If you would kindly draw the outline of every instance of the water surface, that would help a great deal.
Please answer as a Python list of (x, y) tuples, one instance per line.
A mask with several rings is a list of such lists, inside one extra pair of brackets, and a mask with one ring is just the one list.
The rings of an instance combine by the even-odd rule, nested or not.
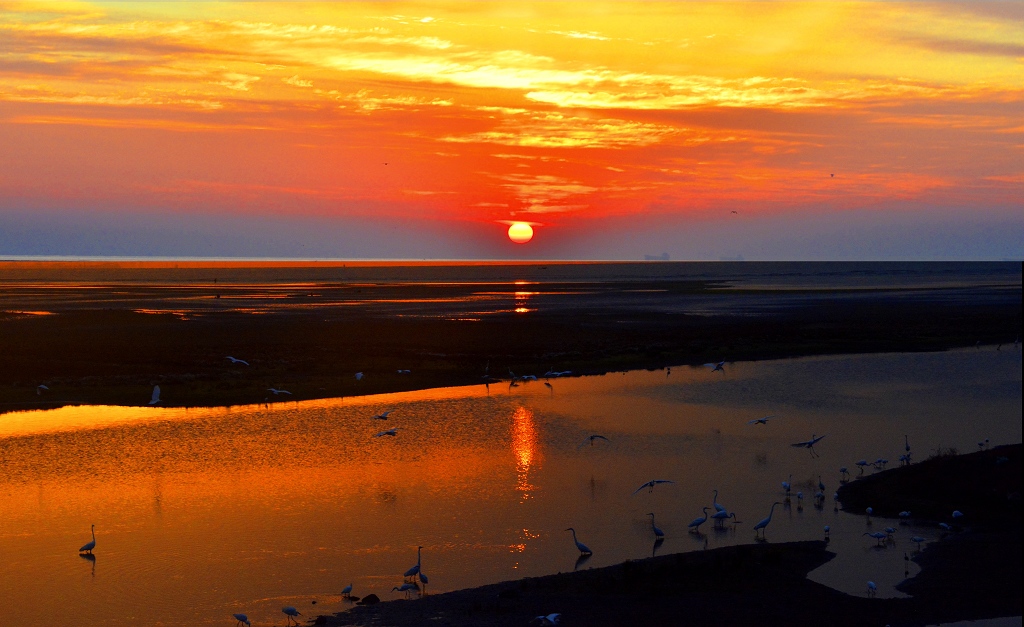
[[(25, 625), (232, 624), (230, 613), (244, 611), (258, 624), (280, 623), (282, 605), (296, 605), (306, 616), (343, 609), (339, 590), (353, 582), (357, 596), (373, 592), (388, 600), (423, 545), (423, 568), (433, 593), (528, 576), (610, 564), (651, 555), (753, 542), (752, 527), (783, 494), (779, 483), (792, 475), (794, 497), (777, 510), (766, 535), (769, 542), (818, 539), (829, 524), (836, 558), (811, 574), (812, 578), (852, 594), (864, 594), (868, 579), (878, 582), (881, 596), (896, 596), (915, 533), (939, 542), (935, 527), (900, 526), (895, 543), (881, 548), (863, 534), (893, 523), (833, 509), (839, 467), (884, 457), (894, 466), (908, 435), (915, 460), (950, 447), (969, 452), (988, 439), (991, 445), (1021, 442), (1021, 352), (1009, 346), (940, 353), (843, 356), (728, 364), (724, 373), (702, 367), (555, 379), (521, 384), (462, 387), (378, 396), (211, 409), (77, 407), (0, 415), (0, 552), (0, 602)], [(712, 505), (712, 489), (741, 522), (718, 532), (706, 523), (696, 535), (686, 525)], [(82, 559), (75, 550), (89, 540), (89, 524), (97, 525), (96, 560)], [(568, 526), (595, 552), (579, 565)], [(826, 434), (816, 448), (819, 458), (789, 444)], [(647, 512), (653, 512), (668, 538), (656, 547)], [(820, 509), (811, 503), (820, 475), (829, 497)], [(634, 495), (636, 487), (652, 478), (675, 481)], [(748, 425), (749, 419), (776, 414), (768, 425)], [(372, 415), (391, 409), (388, 421), (373, 420)], [(373, 435), (398, 426), (397, 437)], [(583, 442), (597, 432), (611, 441)]]

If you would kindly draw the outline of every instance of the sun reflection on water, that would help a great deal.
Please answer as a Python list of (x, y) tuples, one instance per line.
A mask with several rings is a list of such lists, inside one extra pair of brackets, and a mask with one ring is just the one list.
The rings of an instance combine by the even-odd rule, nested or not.
[(520, 503), (532, 498), (532, 493), (536, 488), (529, 481), (528, 473), (531, 467), (538, 461), (537, 432), (532, 411), (520, 405), (514, 412), (512, 418), (512, 449), (515, 460), (517, 477), (516, 490), (521, 493)]

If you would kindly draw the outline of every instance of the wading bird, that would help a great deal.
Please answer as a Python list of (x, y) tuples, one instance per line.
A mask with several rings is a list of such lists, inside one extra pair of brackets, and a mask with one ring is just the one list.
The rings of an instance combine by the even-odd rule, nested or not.
[(566, 531), (571, 531), (573, 536), (573, 540), (575, 544), (577, 549), (580, 551), (581, 555), (592, 555), (592, 551), (585, 545), (577, 540), (576, 533), (574, 528), (567, 528)]
[(791, 485), (792, 475), (790, 474), (787, 480), (782, 482), (781, 485), (787, 497), (790, 495), (791, 489)]
[(841, 474), (841, 483), (845, 483), (848, 481), (849, 477), (849, 472), (847, 468), (842, 466), (839, 470)]
[(354, 376), (357, 381), (361, 381), (364, 377), (364, 373), (362, 372), (357, 372)]
[(864, 470), (868, 463), (866, 460), (863, 459), (856, 462), (855, 465), (859, 467), (861, 476), (864, 472)]
[(874, 581), (867, 581), (868, 595), (874, 597), (877, 592), (877, 587)]
[(653, 492), (654, 485), (665, 483), (674, 483), (674, 481), (668, 480), (652, 480), (643, 484), (635, 490), (632, 494), (634, 495), (639, 492), (643, 490), (644, 488), (648, 488), (648, 493)]
[(405, 583), (400, 586), (393, 587), (393, 591), (397, 591), (402, 592), (408, 594), (414, 590), (418, 591), (419, 589), (418, 585), (414, 583)]
[(247, 361), (233, 357), (234, 356), (227, 356), (226, 359), (230, 361), (231, 361), (232, 364), (241, 364), (247, 366), (251, 365), (247, 362)]
[(707, 512), (709, 508), (705, 507), (702, 509), (703, 517), (696, 518), (688, 524), (689, 530), (694, 533), (700, 533), (698, 528), (708, 520)]
[(374, 435), (374, 437), (391, 436), (397, 436), (397, 431), (401, 427), (397, 427), (384, 431), (380, 432)]
[(238, 613), (232, 615), (237, 621), (236, 626), (242, 624), (246, 624), (244, 625), (250, 626), (251, 624), (246, 614)]
[(648, 513), (647, 515), (651, 517), (651, 526), (654, 533), (657, 538), (663, 538), (665, 535), (663, 531), (655, 525), (654, 517), (654, 513)]
[(918, 536), (914, 536), (910, 540), (918, 545), (919, 552), (921, 548), (921, 544), (926, 541), (926, 539), (922, 537)]
[(783, 503), (779, 502), (774, 502), (770, 510), (769, 516), (763, 519), (754, 525), (755, 536), (757, 535), (757, 531), (761, 530), (762, 534), (762, 538), (764, 535), (764, 531), (771, 521), (773, 515), (774, 507)]
[(83, 553), (92, 554), (93, 550), (96, 546), (95, 531), (94, 532), (95, 526), (94, 523), (91, 527), (92, 541), (87, 543), (80, 548), (78, 552)]
[(866, 532), (862, 535), (871, 537), (877, 540), (877, 546), (882, 546), (883, 541), (888, 540), (888, 535), (883, 532), (874, 532), (870, 533)]
[(151, 399), (148, 404), (153, 405), (157, 404), (161, 402), (160, 395), (160, 389), (159, 385), (155, 385), (153, 389)]
[(716, 488), (713, 492), (713, 506), (717, 512), (725, 512), (726, 508), (720, 504), (717, 503), (717, 497), (718, 491)]
[(414, 578), (419, 574), (421, 567), (421, 554), (422, 546), (418, 546), (417, 555), (417, 564), (408, 569), (404, 574), (405, 579)]
[(730, 513), (724, 510), (721, 510), (712, 515), (711, 518), (714, 522), (714, 526), (718, 528), (722, 528), (727, 520), (731, 518), (734, 519), (734, 525), (735, 523), (735, 513)]
[(351, 583), (342, 590), (341, 594), (343, 599), (350, 599), (352, 595), (353, 585)]
[(282, 612), (287, 616), (288, 624), (292, 624), (299, 625), (296, 617), (301, 615), (295, 607), (291, 606), (287, 606), (282, 608)]
[(758, 419), (748, 420), (748, 424), (752, 425), (761, 424), (766, 425), (769, 420), (775, 417), (774, 415), (770, 415)]

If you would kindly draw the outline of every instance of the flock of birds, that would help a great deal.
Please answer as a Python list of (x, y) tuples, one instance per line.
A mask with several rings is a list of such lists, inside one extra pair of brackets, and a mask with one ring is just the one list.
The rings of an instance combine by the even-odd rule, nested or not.
[[(718, 502), (718, 490), (713, 490), (712, 507), (702, 507), (700, 515), (687, 524), (689, 533), (700, 534), (700, 528), (710, 520), (715, 527), (722, 527), (727, 523), (738, 524), (737, 515)], [(407, 596), (424, 591), (429, 580), (422, 568), (422, 546), (417, 546), (417, 563), (405, 572), (403, 583), (392, 588), (392, 592), (400, 592)], [(789, 504), (793, 495), (792, 474), (786, 481), (780, 482), (785, 500), (773, 502), (766, 516), (753, 525), (755, 539), (764, 541), (766, 528), (771, 524), (775, 508), (780, 505)], [(897, 528), (887, 527), (882, 531), (866, 532), (862, 535), (875, 539), (878, 546), (893, 543)], [(812, 457), (820, 457), (813, 447), (827, 436), (814, 434), (808, 440), (792, 443), (791, 447), (807, 449)], [(569, 527), (564, 530), (571, 533), (573, 542), (583, 561), (593, 555), (593, 551), (578, 538), (575, 528)], [(879, 457), (873, 463), (863, 458), (854, 463), (862, 476), (868, 466), (878, 470), (884, 469), (889, 460)], [(656, 486), (676, 483), (666, 479), (653, 479), (640, 485), (632, 493), (653, 492)], [(533, 623), (541, 625), (557, 625), (561, 620), (560, 612), (535, 617)], [(96, 546), (95, 525), (91, 525), (92, 539), (80, 548), (80, 554), (91, 559)], [(297, 625), (300, 612), (293, 606), (286, 606), (281, 609), (289, 625)], [(651, 531), (655, 537), (656, 547), (667, 535), (656, 525), (654, 512), (649, 512)], [(817, 490), (813, 496), (816, 507), (821, 508), (825, 500), (825, 485), (819, 475)], [(510, 388), (524, 382), (539, 380), (535, 375), (516, 375), (510, 370)], [(904, 452), (899, 458), (900, 465), (910, 465), (912, 453), (908, 437), (904, 436)], [(597, 441), (611, 442), (607, 436), (591, 433), (578, 447), (594, 446)], [(342, 589), (342, 600), (356, 602), (361, 599), (352, 595), (353, 583)], [(751, 425), (766, 425), (777, 416), (770, 415), (747, 421)], [(161, 403), (159, 385), (154, 385), (149, 406)], [(398, 436), (399, 426), (376, 433), (374, 437)], [(250, 619), (243, 613), (235, 613), (236, 625), (251, 625)], [(840, 467), (840, 483), (846, 483), (852, 478), (848, 467)], [(713, 372), (724, 372), (725, 361), (706, 364)], [(292, 395), (291, 391), (273, 387), (266, 390), (275, 396)], [(542, 375), (547, 378), (570, 376), (570, 371), (560, 372), (552, 370)], [(372, 420), (388, 420), (393, 410), (387, 410), (372, 416)], [(867, 595), (874, 596), (877, 592), (876, 582), (867, 581)], [(226, 357), (233, 365), (249, 366), (247, 361), (231, 356)], [(900, 524), (908, 524), (911, 514), (908, 510), (899, 513)], [(796, 491), (798, 511), (802, 511), (804, 492)], [(919, 548), (927, 539), (914, 535), (910, 540)], [(951, 517), (956, 523), (965, 516), (961, 511), (954, 511)], [(871, 526), (872, 507), (865, 510), (867, 524)], [(837, 491), (833, 496), (835, 511), (839, 511), (839, 496)], [(954, 528), (944, 521), (938, 525), (948, 532)], [(50, 389), (45, 385), (39, 385), (36, 391), (41, 394)], [(485, 371), (485, 383), (497, 382)], [(824, 531), (826, 542), (829, 538), (830, 526), (826, 525)], [(978, 443), (979, 448), (988, 447), (988, 439)], [(361, 371), (355, 375), (356, 380), (362, 380), (365, 375)], [(399, 374), (409, 374), (410, 370), (398, 370)]]

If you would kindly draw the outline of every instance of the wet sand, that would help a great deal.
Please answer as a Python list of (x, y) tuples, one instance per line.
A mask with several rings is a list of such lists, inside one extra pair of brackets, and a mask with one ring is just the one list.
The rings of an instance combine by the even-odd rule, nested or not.
[[(843, 284), (827, 287), (828, 274), (784, 287), (760, 285), (759, 274), (742, 275), (743, 264), (718, 266), (727, 270), (672, 274), (673, 264), (552, 265), (432, 267), (173, 267), (169, 264), (0, 264), (0, 412), (65, 404), (146, 405), (152, 385), (160, 385), (165, 406), (212, 406), (261, 402), (271, 387), (289, 389), (288, 400), (347, 396), (480, 383), (485, 375), (508, 379), (509, 373), (542, 375), (549, 370), (586, 373), (822, 354), (936, 350), (1014, 342), (1022, 326), (1019, 265), (1004, 280), (944, 283), (941, 272), (927, 284), (901, 283), (898, 273), (862, 283), (857, 272)], [(246, 360), (250, 366), (231, 365), (228, 355)], [(40, 383), (50, 390), (36, 395)]]
[[(904, 468), (894, 469), (847, 485), (844, 492), (859, 507), (861, 496), (876, 499), (914, 497), (902, 491), (935, 472), (927, 500), (940, 512), (949, 512), (964, 499), (963, 487), (996, 485), (1003, 495), (988, 505), (995, 515), (977, 521), (972, 508), (971, 522), (915, 556), (922, 573), (898, 586), (911, 598), (877, 599), (864, 597), (847, 595), (807, 579), (805, 574), (832, 558), (826, 542), (764, 543), (661, 556), (603, 568), (503, 583), (405, 601), (390, 601), (316, 619), (319, 625), (380, 625), (523, 626), (535, 617), (556, 612), (563, 614), (563, 624), (596, 626), (697, 624), (782, 626), (800, 624), (906, 626), (1021, 615), (1021, 547), (1020, 484), (1021, 444), (963, 456), (946, 456)], [(957, 482), (942, 481), (946, 474), (961, 477)], [(878, 527), (896, 522), (878, 517)], [(995, 464), (1001, 456), (1010, 461)]]

